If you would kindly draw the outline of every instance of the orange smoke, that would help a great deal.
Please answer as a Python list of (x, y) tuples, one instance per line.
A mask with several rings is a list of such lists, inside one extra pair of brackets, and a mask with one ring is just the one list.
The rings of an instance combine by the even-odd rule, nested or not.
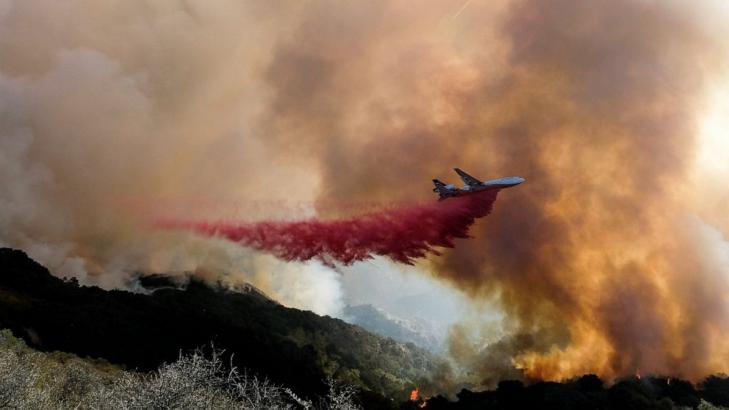
[[(476, 225), (478, 240), (462, 243), (432, 263), (432, 273), (476, 298), (493, 302), (503, 313), (502, 338), (492, 343), (452, 337), (449, 349), (475, 383), (490, 383), (504, 376), (560, 379), (591, 372), (606, 377), (630, 374), (638, 367), (647, 373), (668, 374), (697, 379), (711, 372), (727, 371), (729, 320), (729, 275), (721, 260), (726, 242), (692, 214), (687, 194), (696, 145), (696, 123), (708, 84), (706, 73), (721, 56), (694, 12), (681, 6), (628, 0), (587, 2), (519, 0), (502, 3), (475, 3), (451, 20), (446, 2), (434, 2), (416, 12), (400, 3), (352, 4), (332, 14), (323, 6), (307, 10), (292, 37), (279, 45), (266, 72), (273, 94), (273, 108), (264, 119), (275, 136), (269, 143), (281, 150), (295, 143), (324, 175), (320, 201), (399, 199), (425, 192), (425, 182), (451, 166), (460, 166), (483, 178), (515, 174), (528, 178), (530, 185), (506, 197), (491, 217)], [(368, 22), (345, 29), (345, 22), (356, 14)]]

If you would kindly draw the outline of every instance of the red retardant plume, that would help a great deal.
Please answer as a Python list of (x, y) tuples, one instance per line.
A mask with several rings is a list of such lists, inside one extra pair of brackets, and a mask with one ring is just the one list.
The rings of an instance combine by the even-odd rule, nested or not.
[(455, 238), (468, 238), (468, 230), (475, 220), (490, 213), (497, 196), (497, 189), (425, 204), (406, 205), (343, 219), (325, 220), (315, 218), (299, 221), (266, 221), (251, 223), (242, 223), (195, 221), (160, 221), (157, 226), (166, 229), (187, 229), (205, 236), (226, 238), (243, 246), (270, 253), (285, 261), (304, 261), (316, 258), (331, 266), (335, 260), (346, 265), (368, 259), (375, 255), (386, 256), (397, 262), (412, 264), (415, 259), (424, 257), (429, 253), (440, 255), (434, 247), (453, 248)]

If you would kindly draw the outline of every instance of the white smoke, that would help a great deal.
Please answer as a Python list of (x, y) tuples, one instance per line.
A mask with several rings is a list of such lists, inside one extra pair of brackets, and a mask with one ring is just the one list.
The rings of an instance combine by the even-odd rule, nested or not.
[(112, 288), (126, 287), (135, 272), (194, 272), (212, 280), (249, 281), (285, 304), (333, 314), (338, 310), (339, 286), (337, 275), (313, 265), (287, 266), (223, 241), (205, 240), (182, 233), (157, 233), (147, 227), (155, 217), (176, 215), (256, 218), (284, 214), (280, 201), (311, 202), (319, 181), (317, 175), (285, 162), (286, 155), (267, 150), (253, 130), (257, 111), (266, 105), (266, 93), (256, 75), (278, 35), (263, 35), (268, 8), (231, 1), (207, 3), (168, 1), (57, 2), (4, 0), (0, 2), (0, 218), (0, 245), (23, 249), (58, 276), (75, 276), (83, 283)]

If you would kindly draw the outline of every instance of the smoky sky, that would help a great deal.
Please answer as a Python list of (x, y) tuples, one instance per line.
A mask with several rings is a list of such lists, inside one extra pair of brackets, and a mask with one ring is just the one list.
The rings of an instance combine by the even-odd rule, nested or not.
[[(432, 273), (477, 297), (495, 300), (505, 312), (509, 335), (495, 349), (529, 377), (561, 378), (587, 371), (612, 376), (636, 371), (670, 373), (696, 378), (708, 372), (724, 370), (715, 355), (727, 349), (710, 336), (726, 331), (726, 278), (716, 269), (706, 269), (703, 248), (694, 233), (702, 223), (689, 217), (680, 193), (694, 159), (699, 103), (707, 88), (706, 75), (718, 57), (715, 44), (692, 13), (673, 4), (629, 1), (567, 2), (516, 1), (501, 5), (471, 5), (456, 19), (438, 5), (413, 13), (385, 3), (349, 4), (360, 18), (372, 22), (343, 28), (353, 10), (333, 10), (325, 3), (310, 8), (290, 39), (279, 44), (266, 73), (275, 108), (267, 119), (276, 147), (294, 140), (306, 147), (323, 176), (319, 201), (420, 196), (429, 177), (448, 178), (447, 170), (455, 164), (478, 176), (522, 175), (528, 182), (502, 196), (491, 217), (475, 225), (474, 241), (461, 241), (442, 258), (434, 258)], [(496, 357), (487, 350), (476, 369)], [(482, 381), (494, 377), (482, 368)]]
[[(720, 33), (707, 24), (712, 2), (606, 1), (470, 1), (465, 8), (448, 0), (400, 1), (265, 3), (174, 1), (53, 2), (0, 0), (0, 244), (27, 249), (59, 275), (67, 272), (110, 287), (124, 286), (128, 271), (190, 270), (206, 277), (255, 278), (264, 291), (297, 294), (286, 287), (301, 270), (294, 267), (269, 275), (275, 263), (233, 245), (188, 234), (156, 231), (146, 223), (152, 217), (241, 219), (296, 218), (281, 201), (306, 202), (320, 217), (351, 216), (347, 204), (429, 200), (432, 177), (455, 183), (451, 170), (455, 165), (482, 179), (519, 174), (528, 182), (501, 193), (491, 215), (473, 225), (470, 240), (456, 240), (454, 248), (423, 263), (424, 272), (455, 287), (476, 301), (493, 301), (503, 312), (505, 337), (496, 344), (478, 343), (451, 349), (478, 384), (497, 380), (502, 373), (557, 379), (591, 371), (607, 377), (636, 371), (670, 373), (696, 379), (710, 372), (726, 371), (727, 292), (726, 243), (722, 233), (691, 213), (689, 175), (695, 163), (700, 112), (713, 75), (727, 61)], [(302, 284), (312, 299), (336, 296), (336, 278), (325, 277)]]

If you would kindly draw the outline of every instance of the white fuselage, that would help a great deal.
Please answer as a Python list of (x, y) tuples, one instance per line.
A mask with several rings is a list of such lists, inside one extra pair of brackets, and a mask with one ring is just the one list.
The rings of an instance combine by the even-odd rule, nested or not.
[(500, 189), (506, 188), (518, 185), (524, 182), (524, 178), (516, 176), (507, 177), (485, 181), (477, 185), (464, 185), (463, 187), (459, 188), (452, 184), (448, 184), (444, 187), (449, 191), (446, 195), (441, 195), (442, 199), (449, 197), (454, 197), (466, 195), (489, 190)]

